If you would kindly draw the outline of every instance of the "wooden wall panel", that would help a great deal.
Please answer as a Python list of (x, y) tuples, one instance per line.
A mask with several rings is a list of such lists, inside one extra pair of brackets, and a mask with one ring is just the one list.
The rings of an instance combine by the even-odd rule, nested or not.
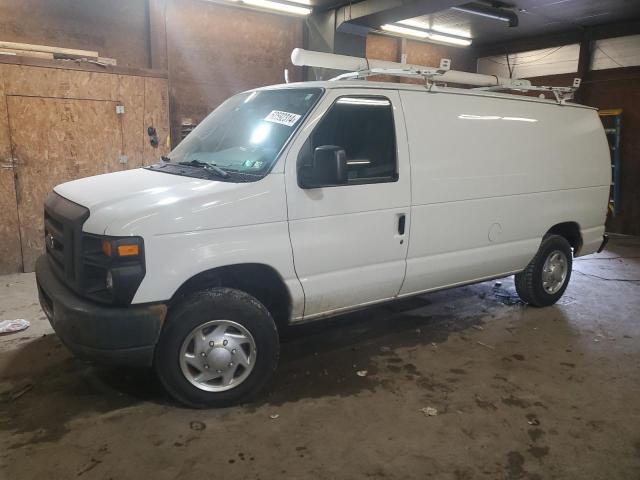
[(37, 67), (7, 64), (2, 66), (5, 78), (5, 95), (11, 95), (32, 96), (104, 100), (118, 100), (119, 92), (118, 77), (111, 74)]
[[(397, 62), (401, 61), (401, 39), (389, 36), (371, 34), (366, 37), (366, 58), (381, 60)], [(394, 77), (385, 75), (377, 75), (369, 78), (369, 80), (374, 81), (393, 82), (398, 77)]]
[[(150, 78), (144, 78), (144, 121), (142, 127), (142, 134), (143, 138), (142, 142), (144, 154), (143, 165), (149, 165), (157, 162), (161, 156), (167, 155), (170, 150), (170, 144), (169, 140), (170, 134), (168, 87), (166, 79)], [(157, 149), (151, 146), (147, 132), (147, 128), (152, 126), (156, 129), (159, 143)]]
[(16, 184), (24, 271), (33, 271), (36, 259), (43, 252), (43, 202), (55, 185), (79, 178), (110, 172), (121, 168), (118, 160), (122, 143), (122, 124), (115, 112), (115, 101), (62, 99), (10, 96), (7, 100), (12, 146), (18, 162)]
[(382, 35), (371, 34), (367, 36), (366, 43), (366, 54), (367, 58), (390, 61), (399, 62), (400, 60), (401, 49), (400, 45), (402, 40), (394, 37)]
[[(23, 65), (0, 64), (0, 165), (11, 156), (11, 141), (17, 146), (16, 153), (20, 163), (15, 172), (17, 180), (14, 185), (14, 171), (0, 168), (0, 274), (22, 271), (21, 240), (24, 253), (24, 270), (29, 271), (41, 249), (42, 237), (42, 203), (47, 193), (57, 184), (77, 178), (137, 167), (156, 162), (160, 156), (169, 153), (166, 141), (169, 130), (168, 88), (167, 79)], [(160, 144), (156, 149), (150, 146), (146, 128), (151, 125), (157, 129)], [(125, 105), (125, 114), (116, 114), (116, 105)], [(119, 163), (120, 154), (128, 157), (128, 164)], [(6, 108), (7, 103), (11, 108), (9, 115)]]
[(0, 64), (0, 274), (12, 273), (21, 270), (22, 264), (17, 207), (15, 193), (14, 174), (12, 169), (3, 167), (11, 162), (10, 136), (7, 111), (4, 93), (4, 70)]
[(143, 145), (140, 139), (140, 129), (142, 125), (145, 111), (145, 79), (141, 77), (128, 76), (118, 75), (118, 103), (125, 106), (125, 113), (121, 115), (123, 138), (123, 154), (127, 156), (128, 160), (127, 164), (120, 164), (118, 169), (137, 168), (143, 165)]

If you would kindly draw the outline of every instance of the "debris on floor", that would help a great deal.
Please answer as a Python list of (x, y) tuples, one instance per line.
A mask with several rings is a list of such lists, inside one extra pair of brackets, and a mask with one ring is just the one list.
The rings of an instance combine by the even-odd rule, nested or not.
[(278, 414), (271, 414), (270, 417), (270, 419), (274, 420), (278, 418), (279, 418), (280, 415)]
[(192, 421), (191, 420), (190, 425), (191, 430), (197, 431), (201, 431), (206, 429), (206, 425), (204, 422), (198, 421)]
[(492, 350), (495, 350), (495, 347), (491, 345), (484, 343), (480, 341), (476, 341), (477, 344)]
[(436, 408), (432, 407), (425, 407), (420, 409), (420, 411), (426, 416), (436, 416), (438, 415), (438, 411)]
[(368, 371), (366, 370), (360, 370), (356, 372), (357, 375), (361, 377), (366, 377), (368, 373)]
[(0, 321), (0, 335), (14, 333), (27, 329), (30, 325), (30, 322), (24, 319), (16, 319), (14, 320), (6, 320)]
[(26, 385), (20, 389), (10, 394), (10, 398), (13, 402), (14, 401), (21, 397), (33, 389), (33, 385), (32, 384), (28, 384)]
[(540, 424), (540, 422), (538, 418), (533, 414), (526, 415), (528, 420), (527, 423), (532, 426), (539, 426)]

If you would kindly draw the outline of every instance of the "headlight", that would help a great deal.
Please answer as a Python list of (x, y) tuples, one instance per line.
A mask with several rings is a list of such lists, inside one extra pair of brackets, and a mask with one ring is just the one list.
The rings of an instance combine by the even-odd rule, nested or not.
[(97, 301), (118, 305), (129, 305), (144, 277), (145, 273), (144, 244), (142, 237), (113, 237), (85, 234), (83, 238), (83, 279), (85, 296)]

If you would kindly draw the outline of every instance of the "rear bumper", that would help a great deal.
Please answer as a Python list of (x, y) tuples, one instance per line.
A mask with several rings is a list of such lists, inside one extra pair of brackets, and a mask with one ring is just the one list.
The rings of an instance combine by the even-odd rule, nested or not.
[(57, 335), (68, 348), (79, 357), (113, 365), (148, 366), (152, 365), (154, 352), (168, 308), (163, 304), (156, 304), (123, 308), (104, 306), (84, 299), (67, 288), (54, 274), (45, 254), (38, 259), (36, 266), (36, 278), (38, 287), (40, 304)]

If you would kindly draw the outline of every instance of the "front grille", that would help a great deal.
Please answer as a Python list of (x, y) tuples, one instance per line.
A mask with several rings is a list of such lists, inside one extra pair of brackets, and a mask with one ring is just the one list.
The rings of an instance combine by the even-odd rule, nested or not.
[(59, 279), (74, 291), (81, 294), (83, 289), (82, 246), (82, 227), (89, 215), (88, 209), (70, 201), (52, 191), (46, 199), (44, 216), (45, 220), (45, 243), (47, 256), (54, 272)]

